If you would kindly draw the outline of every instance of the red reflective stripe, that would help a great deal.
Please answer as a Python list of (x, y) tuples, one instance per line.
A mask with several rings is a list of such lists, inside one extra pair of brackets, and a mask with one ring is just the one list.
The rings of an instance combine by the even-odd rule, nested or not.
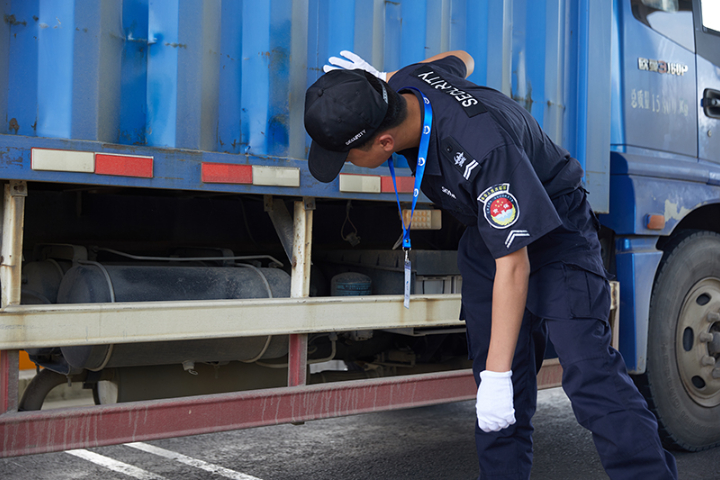
[(349, 381), (306, 386), (274, 388), (242, 392), (134, 402), (78, 408), (0, 414), (0, 457), (4, 457), (157, 439), (279, 424), (404, 408), (411, 408), (476, 398), (477, 389), (471, 369), (447, 372), (378, 379)]
[(153, 157), (128, 156), (101, 154), (95, 154), (95, 174), (149, 178), (153, 178)]
[(219, 163), (203, 163), (201, 177), (203, 183), (220, 183), (243, 184), (252, 184), (252, 165), (242, 165)]
[[(141, 441), (303, 421), (475, 399), (477, 388), (470, 369), (436, 373), (267, 389), (242, 392), (134, 402), (67, 409), (6, 413), (0, 414), (0, 457), (6, 457)], [(545, 361), (537, 377), (539, 388), (549, 388), (561, 385), (562, 368), (556, 359)]]
[[(414, 189), (414, 185), (415, 177), (396, 177), (398, 193), (412, 193)], [(394, 193), (394, 189), (392, 180), (392, 176), (381, 176), (381, 193)]]

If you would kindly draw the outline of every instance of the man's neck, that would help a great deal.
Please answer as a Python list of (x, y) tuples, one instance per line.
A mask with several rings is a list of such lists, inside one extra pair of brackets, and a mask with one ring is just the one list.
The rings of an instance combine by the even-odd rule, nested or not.
[(414, 93), (404, 93), (400, 94), (405, 98), (407, 106), (407, 116), (403, 123), (397, 127), (396, 142), (396, 147), (395, 151), (400, 151), (412, 148), (417, 148), (419, 145), (423, 127), (423, 113), (421, 110), (421, 106)]

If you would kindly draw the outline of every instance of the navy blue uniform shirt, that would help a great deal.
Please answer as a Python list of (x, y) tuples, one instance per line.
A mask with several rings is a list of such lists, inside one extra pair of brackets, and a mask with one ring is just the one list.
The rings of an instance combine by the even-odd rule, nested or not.
[[(579, 188), (583, 174), (582, 166), (566, 150), (556, 145), (541, 129), (534, 118), (516, 102), (496, 90), (475, 85), (464, 78), (466, 71), (465, 65), (458, 57), (450, 56), (436, 62), (410, 65), (395, 73), (388, 82), (397, 92), (408, 86), (418, 88), (428, 97), (433, 109), (433, 120), (429, 149), (422, 190), (428, 198), (466, 225), (478, 228), (485, 244), (495, 259), (530, 245), (564, 224), (553, 201)], [(582, 259), (571, 261), (573, 256), (583, 256), (557, 250), (545, 244), (542, 255), (531, 255), (531, 264), (534, 270), (551, 261), (566, 259), (581, 266), (585, 263)], [(413, 169), (417, 160), (417, 149), (401, 152)], [(590, 270), (597, 271), (594, 261)]]
[[(492, 89), (478, 86), (465, 79), (466, 65), (457, 57), (451, 56), (435, 62), (411, 65), (400, 70), (391, 77), (389, 85), (399, 92), (406, 86), (418, 88), (427, 96), (433, 108), (433, 121), (422, 190), (429, 199), (470, 228), (476, 228), (491, 258), (482, 262), (486, 278), (494, 278), (494, 259), (527, 247), (531, 268), (527, 307), (536, 315), (547, 318), (565, 318), (569, 315), (599, 317), (607, 314), (604, 303), (591, 314), (568, 313), (567, 302), (561, 299), (574, 285), (580, 283), (602, 288), (606, 281), (597, 236), (599, 224), (581, 189), (582, 167), (566, 150), (556, 145), (541, 129), (534, 118), (515, 101)], [(400, 152), (414, 170), (417, 160), (417, 148)], [(587, 303), (587, 294), (578, 293), (572, 301)], [(477, 247), (478, 254), (486, 249)]]

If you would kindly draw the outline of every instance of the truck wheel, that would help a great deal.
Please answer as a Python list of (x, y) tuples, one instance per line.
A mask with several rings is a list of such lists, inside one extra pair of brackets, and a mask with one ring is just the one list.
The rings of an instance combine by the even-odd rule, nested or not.
[(653, 290), (650, 307), (647, 370), (637, 381), (659, 421), (661, 437), (668, 446), (694, 451), (707, 449), (720, 444), (720, 235), (712, 232), (694, 230), (681, 233), (667, 245)]

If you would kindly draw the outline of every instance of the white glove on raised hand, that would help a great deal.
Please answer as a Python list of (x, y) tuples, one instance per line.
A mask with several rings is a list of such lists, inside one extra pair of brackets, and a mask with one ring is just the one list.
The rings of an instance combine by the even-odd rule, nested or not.
[(480, 384), (478, 390), (477, 397), (476, 410), (479, 428), (486, 432), (496, 432), (503, 429), (516, 422), (514, 414), (513, 399), (512, 371), (504, 372), (496, 372), (484, 370), (480, 374)]
[(325, 65), (322, 70), (326, 73), (332, 70), (340, 69), (351, 70), (360, 69), (369, 73), (386, 82), (387, 72), (380, 72), (370, 64), (354, 53), (343, 49), (340, 53), (340, 55), (346, 58), (330, 57), (328, 60), (331, 65)]

